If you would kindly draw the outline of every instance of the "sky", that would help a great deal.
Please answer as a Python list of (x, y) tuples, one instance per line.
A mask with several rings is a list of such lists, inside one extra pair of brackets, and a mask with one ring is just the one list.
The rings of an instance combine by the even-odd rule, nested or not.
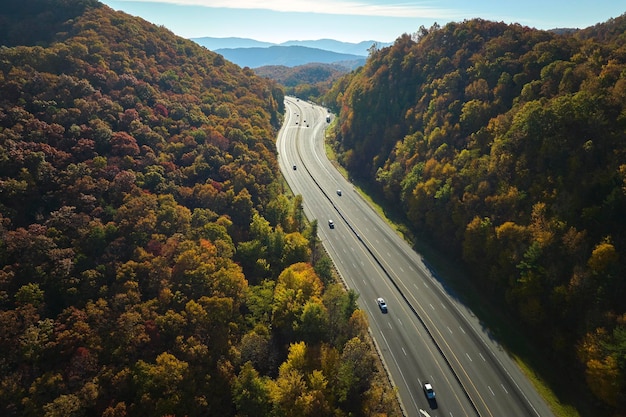
[(307, 40), (330, 39), (356, 43), (364, 41), (392, 42), (403, 34), (416, 33), (421, 25), (429, 29), (435, 22), (442, 26), (447, 23), (476, 18), (508, 23), (515, 23), (539, 29), (568, 28), (583, 28), (603, 22), (626, 13), (626, 3), (621, 0), (99, 0), (108, 6), (165, 27), (177, 35), (186, 38), (211, 37), (220, 38), (233, 37), (248, 38), (267, 42), (280, 43), (292, 40)]

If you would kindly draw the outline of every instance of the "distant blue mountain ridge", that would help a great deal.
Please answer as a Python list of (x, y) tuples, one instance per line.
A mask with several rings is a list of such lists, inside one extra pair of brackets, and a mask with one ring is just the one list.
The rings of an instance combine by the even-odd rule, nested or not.
[(375, 44), (378, 49), (392, 44), (373, 41), (364, 41), (357, 43), (342, 42), (337, 40), (327, 39), (300, 41), (296, 40), (284, 42), (280, 44), (258, 41), (253, 39), (232, 37), (224, 38), (200, 37), (202, 38), (191, 38), (191, 40), (209, 49), (222, 55), (228, 60), (242, 67), (256, 68), (277, 65), (291, 67), (313, 63), (332, 64), (338, 64), (351, 70), (364, 64), (370, 48)]
[(343, 54), (325, 50), (300, 46), (271, 46), (266, 48), (257, 47), (247, 48), (227, 48), (214, 50), (218, 53), (224, 56), (224, 58), (242, 67), (258, 68), (265, 66), (278, 66), (294, 67), (312, 63), (327, 64), (337, 64), (342, 63), (342, 66), (353, 69), (363, 65), (367, 57), (359, 55)]
[(208, 37), (189, 38), (189, 39), (213, 51), (220, 49), (250, 48), (255, 47), (265, 48), (273, 46), (300, 46), (325, 50), (342, 54), (346, 54), (368, 56), (368, 49), (375, 44), (380, 48), (390, 46), (393, 42), (380, 42), (372, 40), (367, 40), (356, 43), (344, 42), (331, 39), (307, 40), (292, 40), (281, 43), (275, 43), (259, 41), (247, 38), (231, 37), (222, 38)]

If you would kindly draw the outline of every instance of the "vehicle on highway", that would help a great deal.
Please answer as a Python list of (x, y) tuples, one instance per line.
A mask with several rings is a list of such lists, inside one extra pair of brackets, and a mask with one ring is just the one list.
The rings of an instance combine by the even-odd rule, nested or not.
[(296, 165), (293, 165), (293, 170), (296, 170), (297, 169)]
[(383, 298), (380, 297), (376, 300), (379, 307), (382, 312), (385, 313), (388, 311), (386, 302), (385, 302)]
[(329, 228), (334, 229), (334, 224), (333, 220), (329, 220), (328, 222)]
[(341, 196), (342, 195), (342, 191), (340, 190), (338, 190), (336, 191), (338, 196)]
[(434, 400), (436, 396), (434, 390), (429, 382), (425, 382), (423, 386), (423, 389), (426, 396), (428, 400)]

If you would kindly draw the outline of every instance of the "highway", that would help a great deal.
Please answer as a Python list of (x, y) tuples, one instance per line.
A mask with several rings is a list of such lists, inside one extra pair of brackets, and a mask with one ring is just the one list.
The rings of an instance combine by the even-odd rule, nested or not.
[[(421, 256), (397, 235), (354, 189), (350, 183), (332, 166), (324, 151), (324, 132), (328, 113), (325, 108), (291, 97), (287, 97), (284, 123), (277, 140), (280, 168), (293, 193), (302, 195), (305, 214), (309, 220), (318, 219), (320, 238), (346, 285), (359, 293), (359, 305), (368, 315), (371, 332), (392, 382), (397, 390), (405, 416), (549, 417), (553, 415), (545, 402), (512, 360), (471, 311), (429, 270)], [(422, 389), (424, 381), (431, 382), (436, 393), (436, 400), (428, 400)], [(379, 309), (375, 300), (382, 296), (389, 306), (386, 314)], [(333, 220), (334, 228), (329, 227), (328, 220)]]

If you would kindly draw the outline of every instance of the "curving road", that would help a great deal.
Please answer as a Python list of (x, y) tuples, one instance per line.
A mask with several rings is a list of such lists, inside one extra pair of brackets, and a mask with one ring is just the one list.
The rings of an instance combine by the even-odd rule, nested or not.
[[(387, 225), (330, 163), (324, 150), (324, 132), (328, 114), (325, 108), (287, 96), (284, 124), (277, 139), (280, 167), (293, 192), (303, 196), (305, 216), (319, 221), (319, 236), (347, 286), (359, 293), (359, 307), (368, 313), (371, 331), (389, 375), (397, 391), (406, 416), (548, 417), (554, 415), (519, 369), (472, 313), (441, 282), (434, 278), (421, 257)], [(431, 382), (436, 393), (436, 400), (428, 400), (421, 389), (425, 381)], [(375, 301), (382, 296), (388, 304), (388, 313), (382, 313)], [(328, 220), (333, 220), (334, 228), (329, 227)]]

